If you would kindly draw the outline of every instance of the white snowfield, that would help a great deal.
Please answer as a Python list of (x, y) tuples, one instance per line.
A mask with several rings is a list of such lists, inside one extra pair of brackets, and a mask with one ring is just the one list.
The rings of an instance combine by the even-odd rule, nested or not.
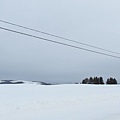
[(120, 120), (120, 86), (118, 85), (82, 85), (78, 84), (68, 85), (57, 85), (45, 86), (33, 84), (8, 85), (2, 84), (0, 86), (0, 120)]

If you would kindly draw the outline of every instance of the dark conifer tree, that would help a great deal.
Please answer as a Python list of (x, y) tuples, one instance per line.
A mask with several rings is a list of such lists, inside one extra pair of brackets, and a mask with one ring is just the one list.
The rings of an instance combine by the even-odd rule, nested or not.
[(109, 79), (108, 77), (106, 84), (117, 84), (117, 81), (114, 77), (114, 80), (111, 76)]

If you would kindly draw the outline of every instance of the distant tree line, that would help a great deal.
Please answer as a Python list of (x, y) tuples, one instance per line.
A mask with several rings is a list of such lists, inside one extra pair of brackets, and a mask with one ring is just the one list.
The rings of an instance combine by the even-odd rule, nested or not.
[(117, 84), (117, 80), (114, 78), (110, 77), (109, 79), (108, 77), (106, 84)]
[[(82, 84), (102, 84), (100, 85), (105, 84), (103, 78), (101, 77), (91, 77), (89, 78), (84, 78), (86, 79), (82, 80)], [(111, 77), (107, 79), (106, 84), (117, 84), (117, 80), (114, 78)]]

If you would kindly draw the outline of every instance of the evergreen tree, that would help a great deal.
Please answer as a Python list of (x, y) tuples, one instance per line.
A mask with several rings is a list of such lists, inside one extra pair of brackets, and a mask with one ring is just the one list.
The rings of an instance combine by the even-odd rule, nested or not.
[(114, 80), (111, 76), (109, 79), (108, 77), (106, 84), (117, 84), (117, 81), (114, 77)]

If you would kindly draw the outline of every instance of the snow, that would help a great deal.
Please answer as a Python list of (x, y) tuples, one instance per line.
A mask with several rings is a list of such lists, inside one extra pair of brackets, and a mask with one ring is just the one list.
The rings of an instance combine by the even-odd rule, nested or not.
[(35, 84), (25, 83), (27, 84), (1, 84), (0, 87), (0, 119), (3, 120), (116, 120), (120, 119), (120, 110), (119, 112), (120, 104), (120, 86), (118, 85), (83, 85), (79, 84), (63, 85), (53, 85), (47, 86)]

